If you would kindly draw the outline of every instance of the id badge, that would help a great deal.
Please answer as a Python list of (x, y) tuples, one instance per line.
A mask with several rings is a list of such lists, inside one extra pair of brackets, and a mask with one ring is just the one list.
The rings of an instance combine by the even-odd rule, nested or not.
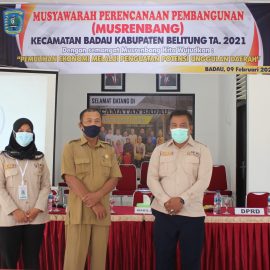
[(19, 198), (20, 200), (24, 200), (28, 199), (27, 188), (27, 186), (25, 185), (19, 185), (19, 189), (18, 190), (19, 194)]

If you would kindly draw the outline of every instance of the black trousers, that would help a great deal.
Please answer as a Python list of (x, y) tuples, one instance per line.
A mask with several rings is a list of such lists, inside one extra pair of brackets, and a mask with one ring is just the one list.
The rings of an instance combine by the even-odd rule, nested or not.
[(156, 256), (156, 270), (176, 270), (176, 251), (178, 240), (180, 244), (181, 265), (182, 270), (200, 270), (200, 262), (204, 239), (204, 217), (190, 217), (174, 215), (168, 215), (152, 209), (152, 211), (155, 217), (154, 228), (154, 241)]
[(2, 268), (16, 269), (17, 262), (21, 254), (22, 254), (24, 265), (24, 269), (39, 269), (39, 253), (42, 242), (45, 224), (39, 224), (37, 225), (26, 225), (7, 227), (0, 227), (0, 249), (2, 265)]

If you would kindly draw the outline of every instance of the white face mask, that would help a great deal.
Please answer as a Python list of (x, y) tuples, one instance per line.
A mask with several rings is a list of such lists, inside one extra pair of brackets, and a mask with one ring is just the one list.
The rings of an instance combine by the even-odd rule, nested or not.
[(180, 144), (184, 142), (188, 139), (189, 135), (188, 133), (189, 129), (183, 128), (176, 128), (174, 129), (170, 129), (172, 138), (175, 142)]
[(29, 145), (33, 140), (33, 133), (29, 132), (16, 132), (15, 135), (16, 133), (15, 137), (16, 141), (20, 146), (25, 147)]

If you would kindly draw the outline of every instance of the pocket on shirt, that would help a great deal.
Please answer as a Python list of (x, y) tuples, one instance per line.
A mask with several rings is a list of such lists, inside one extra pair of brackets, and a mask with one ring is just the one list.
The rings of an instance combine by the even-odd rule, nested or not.
[(108, 177), (110, 176), (111, 166), (112, 168), (112, 163), (110, 159), (101, 159), (101, 161), (102, 171), (105, 176)]
[(192, 156), (188, 156), (185, 160), (183, 165), (185, 173), (194, 177), (194, 180), (196, 180), (198, 176), (198, 172), (200, 161), (198, 157)]
[(175, 158), (172, 154), (171, 156), (160, 156), (160, 160), (159, 173), (160, 177), (170, 176), (171, 174), (175, 172), (176, 168), (175, 162)]
[(10, 169), (6, 169), (5, 172), (6, 183), (6, 187), (12, 187), (16, 186), (15, 180), (14, 177), (18, 174), (18, 170), (17, 168), (14, 168)]
[(42, 176), (44, 169), (44, 164), (40, 162), (36, 162), (34, 165), (34, 174), (40, 176)]
[(77, 158), (73, 161), (75, 162), (76, 174), (85, 174), (89, 172), (90, 170), (90, 160), (86, 158)]
[(42, 173), (43, 175), (43, 169), (41, 165), (40, 167), (38, 163), (38, 166), (35, 167), (34, 172), (34, 174), (33, 172), (35, 179), (36, 177), (36, 181), (37, 185), (40, 185), (41, 181)]

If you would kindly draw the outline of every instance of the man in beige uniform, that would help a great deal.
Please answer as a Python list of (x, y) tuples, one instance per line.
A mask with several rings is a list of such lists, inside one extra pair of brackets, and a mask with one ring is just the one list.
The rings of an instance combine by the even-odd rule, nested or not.
[(84, 134), (80, 139), (74, 140), (65, 145), (62, 161), (62, 176), (65, 180), (70, 188), (68, 203), (68, 210), (66, 218), (66, 247), (64, 265), (64, 270), (83, 270), (89, 249), (91, 258), (91, 270), (101, 270), (105, 269), (107, 245), (110, 221), (109, 198), (109, 193), (114, 189), (121, 174), (116, 158), (113, 147), (107, 143), (99, 140), (98, 137), (101, 125), (101, 116), (98, 111), (91, 109), (86, 109), (80, 113), (80, 128)]
[(207, 147), (200, 143), (194, 141), (190, 135), (192, 132), (192, 117), (188, 111), (173, 111), (170, 116), (170, 128), (172, 140), (156, 147), (151, 157), (148, 170), (147, 183), (155, 198), (152, 204), (152, 210), (155, 217), (154, 228), (154, 240), (156, 255), (156, 270), (162, 270), (175, 269), (176, 249), (179, 240), (180, 243), (182, 270), (200, 270), (200, 260), (204, 236), (204, 221), (205, 215), (202, 203), (203, 199), (203, 195), (209, 184), (212, 172), (212, 160), (211, 155)]

